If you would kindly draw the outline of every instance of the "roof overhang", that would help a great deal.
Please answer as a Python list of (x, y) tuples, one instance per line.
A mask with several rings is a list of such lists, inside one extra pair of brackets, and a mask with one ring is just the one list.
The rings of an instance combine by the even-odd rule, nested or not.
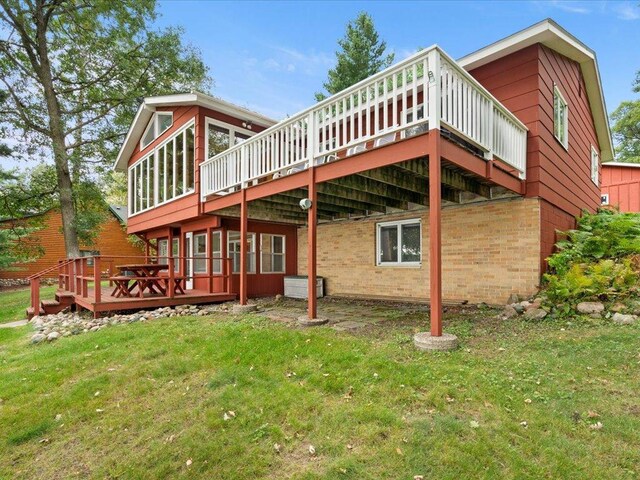
[(278, 122), (260, 114), (217, 98), (198, 92), (191, 92), (145, 98), (139, 108), (122, 145), (114, 165), (113, 170), (126, 170), (129, 159), (133, 153), (138, 142), (156, 109), (164, 107), (187, 106), (199, 106), (227, 114), (233, 117), (250, 121), (255, 124), (265, 127), (269, 127)]
[(612, 167), (631, 168), (640, 168), (640, 163), (620, 162), (607, 162), (602, 164), (602, 167)]
[(532, 45), (539, 43), (577, 62), (580, 66), (585, 82), (585, 86), (592, 112), (596, 131), (601, 151), (602, 162), (612, 161), (614, 157), (614, 151), (608, 119), (608, 115), (603, 93), (597, 61), (595, 52), (589, 48), (551, 19), (547, 19), (474, 52), (458, 60), (459, 64), (468, 71), (479, 67)]

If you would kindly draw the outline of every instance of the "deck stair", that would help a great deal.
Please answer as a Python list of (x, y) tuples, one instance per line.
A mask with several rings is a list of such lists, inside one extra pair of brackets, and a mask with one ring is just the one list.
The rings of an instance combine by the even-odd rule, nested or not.
[[(73, 260), (68, 259), (61, 261), (55, 265), (33, 275), (28, 277), (31, 287), (31, 305), (26, 310), (26, 317), (30, 320), (36, 315), (45, 315), (58, 313), (67, 308), (75, 304), (75, 298), (72, 292), (67, 292), (61, 289), (57, 290), (55, 295), (55, 299), (51, 300), (44, 300), (40, 301), (39, 291), (40, 287), (40, 279), (44, 276), (58, 270), (58, 283), (61, 288), (64, 283), (64, 280), (61, 274), (63, 268), (71, 264)], [(39, 306), (38, 312), (36, 313), (35, 305)]]

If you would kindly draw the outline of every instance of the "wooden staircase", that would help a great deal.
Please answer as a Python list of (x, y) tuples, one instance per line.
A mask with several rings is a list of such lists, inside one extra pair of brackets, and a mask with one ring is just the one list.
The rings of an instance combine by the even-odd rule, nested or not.
[[(66, 286), (61, 275), (61, 269), (69, 265), (73, 260), (69, 259), (61, 262), (54, 266), (46, 269), (27, 278), (30, 282), (31, 292), (31, 304), (26, 310), (26, 317), (30, 320), (37, 315), (42, 315), (55, 314), (75, 305), (75, 298), (73, 293), (64, 290), (60, 288), (56, 291), (54, 300), (40, 300), (40, 279), (45, 275), (55, 270), (59, 270), (59, 287)], [(36, 306), (39, 308), (36, 313)]]

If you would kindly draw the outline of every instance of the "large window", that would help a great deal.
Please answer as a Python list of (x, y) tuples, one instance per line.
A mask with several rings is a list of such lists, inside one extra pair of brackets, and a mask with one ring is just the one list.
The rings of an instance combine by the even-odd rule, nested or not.
[(179, 272), (180, 270), (181, 259), (179, 258), (180, 254), (180, 241), (178, 237), (172, 239), (172, 255), (174, 258), (174, 272)]
[[(240, 248), (241, 244), (240, 239), (240, 232), (234, 231), (228, 231), (228, 254), (232, 261), (232, 269), (233, 273), (240, 273)], [(247, 238), (247, 273), (256, 273), (256, 256), (255, 233), (248, 233)]]
[(213, 231), (211, 240), (212, 250), (212, 274), (222, 274), (222, 231)]
[(568, 105), (557, 86), (554, 86), (554, 135), (559, 142), (566, 148), (568, 148)]
[(205, 158), (208, 159), (249, 138), (253, 134), (251, 131), (225, 124), (209, 118), (206, 118), (206, 144)]
[(152, 117), (142, 137), (140, 144), (141, 151), (154, 141), (158, 137), (172, 126), (173, 120), (173, 114), (170, 112), (157, 112)]
[(171, 200), (184, 194), (193, 192), (194, 188), (195, 165), (194, 136), (194, 125), (192, 123), (155, 148), (153, 152), (129, 168), (129, 196), (130, 214), (135, 214)]
[(169, 247), (168, 243), (168, 239), (159, 239), (157, 243), (157, 247), (158, 261), (161, 264), (168, 264), (168, 251), (169, 253), (168, 247)]
[(420, 265), (421, 257), (421, 224), (420, 220), (413, 219), (401, 221), (381, 223), (377, 224), (377, 233), (376, 237), (377, 251), (377, 265), (393, 265), (416, 266)]
[(260, 239), (261, 261), (261, 273), (285, 273), (285, 236), (281, 235), (261, 234)]
[(599, 187), (599, 154), (595, 147), (591, 145), (591, 178), (595, 185)]
[(206, 233), (200, 233), (198, 234), (194, 234), (193, 239), (194, 245), (193, 249), (194, 265), (194, 273), (207, 273), (207, 237)]

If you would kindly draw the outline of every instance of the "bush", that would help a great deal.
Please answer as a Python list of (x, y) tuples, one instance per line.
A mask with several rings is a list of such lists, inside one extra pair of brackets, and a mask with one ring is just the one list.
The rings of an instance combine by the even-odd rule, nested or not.
[(547, 259), (551, 271), (544, 276), (548, 298), (554, 302), (575, 301), (588, 297), (597, 297), (605, 300), (611, 298), (627, 296), (636, 292), (639, 277), (640, 253), (640, 214), (621, 213), (611, 210), (601, 210), (594, 214), (585, 213), (578, 221), (578, 228), (564, 233), (566, 239), (557, 244), (558, 252)]

